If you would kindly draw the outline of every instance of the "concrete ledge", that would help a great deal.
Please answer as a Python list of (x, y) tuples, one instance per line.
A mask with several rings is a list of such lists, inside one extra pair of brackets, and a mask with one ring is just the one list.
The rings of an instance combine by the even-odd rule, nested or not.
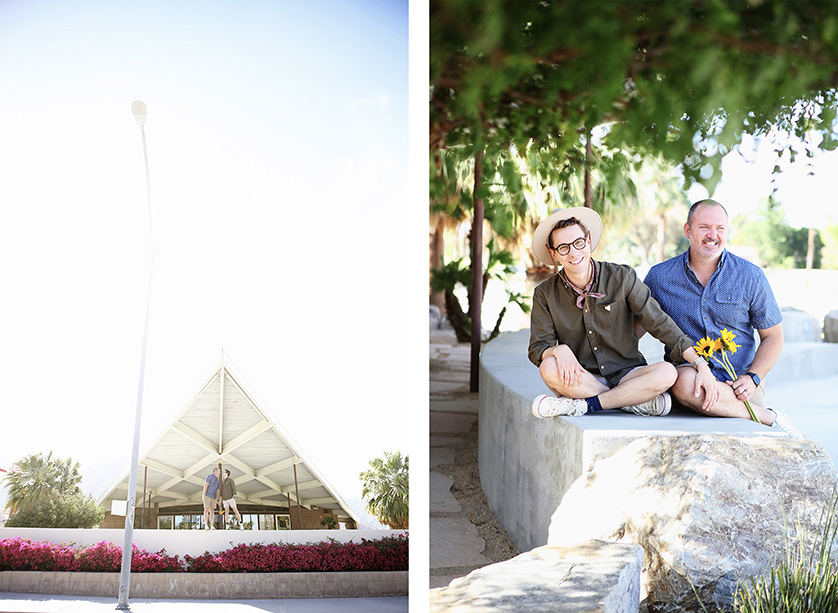
[[(301, 599), (408, 596), (408, 571), (382, 572), (288, 573), (131, 573), (129, 595), (134, 598), (162, 598), (185, 599), (195, 598), (240, 599), (254, 599), (297, 598)], [(2, 571), (0, 575), (0, 592), (54, 594), (89, 596), (118, 597), (119, 573), (24, 571)]]
[[(527, 359), (528, 329), (504, 334), (486, 345), (482, 352), (480, 368), (478, 461), (482, 487), (490, 508), (520, 550), (526, 551), (546, 544), (551, 517), (568, 489), (595, 459), (610, 456), (637, 438), (652, 434), (678, 436), (693, 434), (713, 434), (747, 436), (783, 436), (782, 432), (742, 419), (707, 418), (687, 411), (675, 411), (664, 418), (646, 418), (618, 411), (610, 411), (573, 418), (536, 419), (531, 413), (531, 402), (536, 395), (549, 392), (535, 368)], [(661, 344), (651, 338), (640, 347), (649, 362), (658, 361)]]
[(452, 581), (448, 587), (433, 589), (430, 593), (430, 612), (461, 611), (477, 612), (484, 611), (517, 613), (521, 611), (560, 611), (564, 613), (631, 613), (639, 611), (640, 593), (640, 578), (644, 552), (640, 545), (590, 541), (574, 547), (540, 547), (509, 560), (479, 569), (462, 578)]

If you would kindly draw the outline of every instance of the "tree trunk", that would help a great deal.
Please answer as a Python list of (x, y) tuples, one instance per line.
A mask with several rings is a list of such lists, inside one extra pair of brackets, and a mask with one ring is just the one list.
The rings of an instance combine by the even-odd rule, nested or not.
[[(429, 236), (429, 256), (430, 260), (429, 283), (432, 271), (442, 266), (442, 258), (444, 251), (444, 222), (441, 215), (436, 215), (436, 223), (434, 223)], [(434, 293), (429, 291), (429, 303), (438, 307), (443, 315), (445, 315), (445, 299), (442, 292)]]
[(483, 162), (484, 152), (482, 146), (477, 152), (475, 158), (474, 187), (474, 208), (472, 232), (472, 255), (471, 259), (472, 275), (472, 289), (470, 301), (471, 323), (472, 327), (471, 346), (470, 391), (475, 394), (478, 390), (478, 377), (479, 355), (481, 343), (481, 307), (483, 292), (482, 250), (484, 213), (483, 206), (483, 199), (477, 196), (482, 186)]
[(592, 201), (591, 184), (592, 180), (591, 175), (591, 169), (593, 157), (591, 138), (591, 132), (590, 128), (587, 128), (586, 133), (586, 157), (584, 183), (584, 196), (585, 202), (584, 206), (588, 208), (592, 208)]
[(809, 280), (814, 262), (815, 240), (816, 229), (813, 227), (809, 227), (808, 232), (808, 243), (806, 265), (806, 274), (805, 289), (809, 290)]

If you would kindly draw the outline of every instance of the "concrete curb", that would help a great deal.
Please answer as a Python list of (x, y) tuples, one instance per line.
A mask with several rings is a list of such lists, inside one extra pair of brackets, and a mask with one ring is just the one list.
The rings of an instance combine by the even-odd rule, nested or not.
[[(283, 599), (364, 598), (408, 595), (408, 571), (376, 571), (372, 572), (296, 573), (132, 573), (129, 592), (132, 598), (213, 599)], [(79, 596), (117, 596), (119, 588), (119, 573), (34, 571), (1, 571), (0, 576), (0, 592), (74, 595)]]

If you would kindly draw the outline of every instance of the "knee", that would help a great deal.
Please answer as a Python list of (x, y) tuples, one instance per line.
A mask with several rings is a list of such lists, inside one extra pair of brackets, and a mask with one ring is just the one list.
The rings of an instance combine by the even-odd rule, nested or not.
[(542, 379), (548, 386), (554, 386), (558, 381), (558, 372), (555, 358), (549, 357), (543, 361), (539, 367), (539, 372)]
[(686, 368), (677, 369), (677, 377), (672, 389), (672, 393), (679, 402), (683, 404), (688, 405), (695, 401), (694, 389), (695, 385), (695, 370)]
[(666, 389), (671, 388), (676, 382), (678, 378), (678, 374), (677, 370), (673, 364), (666, 362), (660, 362), (658, 368), (658, 375), (661, 385)]

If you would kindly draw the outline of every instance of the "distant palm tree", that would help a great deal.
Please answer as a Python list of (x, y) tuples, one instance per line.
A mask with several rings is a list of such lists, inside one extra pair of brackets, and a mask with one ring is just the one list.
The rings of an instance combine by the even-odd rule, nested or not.
[(361, 473), (359, 477), (363, 480), (362, 496), (366, 501), (366, 508), (372, 514), (383, 524), (388, 526), (392, 529), (407, 529), (409, 525), (409, 479), (408, 456), (402, 457), (400, 450), (393, 453), (384, 452), (384, 459), (376, 458), (369, 462), (371, 469)]
[(79, 473), (80, 465), (69, 458), (64, 460), (52, 458), (52, 451), (45, 456), (41, 453), (31, 454), (20, 461), (4, 475), (4, 480), (7, 487), (7, 494), (6, 509), (13, 515), (23, 507), (33, 504), (49, 496), (77, 494), (82, 493), (79, 487), (82, 477)]

